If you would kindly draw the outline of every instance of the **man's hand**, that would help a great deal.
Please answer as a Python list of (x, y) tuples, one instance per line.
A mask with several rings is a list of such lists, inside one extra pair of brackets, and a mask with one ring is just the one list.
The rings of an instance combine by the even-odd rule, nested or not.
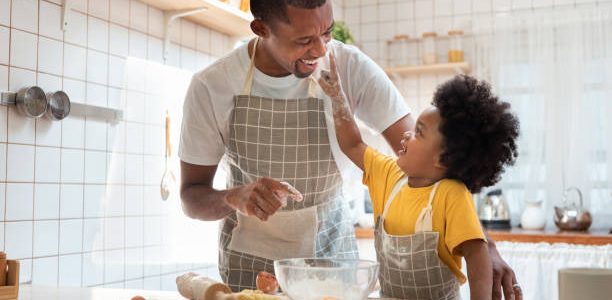
[(270, 178), (260, 178), (256, 182), (238, 187), (229, 191), (224, 200), (227, 205), (235, 209), (248, 216), (255, 216), (264, 222), (279, 209), (285, 206), (289, 197), (296, 199), (295, 195), (295, 191), (289, 189), (290, 185), (282, 183)]
[(492, 298), (495, 300), (502, 300), (502, 287), (503, 291), (504, 299), (511, 300), (523, 300), (522, 290), (518, 284), (513, 270), (501, 257), (493, 243), (489, 240), (490, 245), (488, 248), (492, 266), (493, 268), (493, 283)]

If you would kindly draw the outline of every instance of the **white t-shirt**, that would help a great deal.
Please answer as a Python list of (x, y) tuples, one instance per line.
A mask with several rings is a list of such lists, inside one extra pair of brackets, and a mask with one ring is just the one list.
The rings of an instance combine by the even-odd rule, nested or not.
[[(218, 165), (225, 151), (225, 147), (229, 140), (230, 127), (229, 123), (234, 104), (233, 96), (241, 94), (250, 62), (247, 43), (227, 55), (193, 76), (184, 104), (181, 136), (178, 154), (182, 161), (198, 165)], [(327, 44), (328, 50), (334, 53), (343, 88), (355, 113), (357, 118), (377, 132), (381, 132), (410, 112), (399, 92), (379, 66), (355, 47), (333, 40)], [(309, 80), (290, 75), (285, 77), (271, 77), (255, 69), (251, 95), (279, 99), (302, 98), (307, 97)], [(342, 174), (346, 178), (348, 172), (354, 167), (348, 158), (341, 152), (336, 137), (331, 105), (331, 101), (317, 84), (316, 97), (326, 100), (326, 117), (332, 153)], [(320, 58), (318, 68), (315, 72), (317, 79), (320, 69), (329, 70), (329, 58)]]

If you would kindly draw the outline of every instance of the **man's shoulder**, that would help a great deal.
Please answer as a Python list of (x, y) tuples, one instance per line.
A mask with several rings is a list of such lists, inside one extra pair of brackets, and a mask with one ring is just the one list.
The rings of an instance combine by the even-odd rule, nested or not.
[(339, 41), (335, 40), (331, 40), (329, 44), (333, 52), (337, 59), (346, 60), (350, 63), (351, 62), (356, 62), (369, 59), (367, 55), (354, 45), (345, 44)]
[(196, 78), (203, 81), (218, 80), (227, 80), (231, 76), (235, 76), (239, 73), (244, 71), (243, 64), (241, 60), (241, 51), (244, 51), (244, 46), (240, 46), (230, 52), (222, 57), (216, 60), (209, 65), (203, 69), (195, 73), (194, 76)]

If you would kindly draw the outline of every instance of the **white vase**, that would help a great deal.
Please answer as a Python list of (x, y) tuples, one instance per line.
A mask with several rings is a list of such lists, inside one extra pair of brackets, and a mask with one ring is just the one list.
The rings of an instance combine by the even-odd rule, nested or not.
[(535, 202), (526, 202), (526, 207), (522, 214), (521, 219), (521, 225), (523, 229), (538, 230), (544, 229), (546, 222), (546, 216), (543, 208), (542, 207), (542, 201)]

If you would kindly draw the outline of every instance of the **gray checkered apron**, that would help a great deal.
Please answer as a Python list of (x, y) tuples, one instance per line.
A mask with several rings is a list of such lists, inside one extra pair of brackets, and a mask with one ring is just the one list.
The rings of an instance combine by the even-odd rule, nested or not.
[(407, 184), (407, 178), (402, 178), (394, 187), (386, 203), (382, 215), (377, 218), (375, 229), (375, 244), (378, 261), (380, 265), (379, 279), (381, 287), (381, 296), (402, 299), (460, 299), (459, 288), (459, 283), (456, 277), (452, 272), (439, 258), (437, 249), (439, 237), (439, 233), (432, 230), (432, 204), (439, 182), (436, 183), (430, 193), (428, 206), (424, 208), (417, 220), (414, 234), (401, 236), (387, 234), (384, 228), (384, 220), (390, 205), (401, 188)]
[(251, 183), (264, 176), (288, 182), (304, 195), (303, 202), (290, 202), (265, 222), (238, 212), (232, 213), (222, 220), (219, 242), (219, 268), (222, 279), (234, 291), (255, 288), (255, 278), (259, 271), (274, 272), (273, 261), (277, 259), (299, 257), (321, 257), (358, 258), (353, 225), (348, 217), (350, 208), (342, 196), (342, 179), (331, 151), (326, 122), (324, 100), (314, 97), (317, 84), (313, 77), (309, 78), (308, 98), (298, 99), (273, 99), (251, 95), (254, 66), (253, 60), (257, 44), (256, 40), (242, 95), (234, 96), (234, 108), (230, 124), (230, 136), (226, 151), (226, 160), (229, 165), (229, 187)]

